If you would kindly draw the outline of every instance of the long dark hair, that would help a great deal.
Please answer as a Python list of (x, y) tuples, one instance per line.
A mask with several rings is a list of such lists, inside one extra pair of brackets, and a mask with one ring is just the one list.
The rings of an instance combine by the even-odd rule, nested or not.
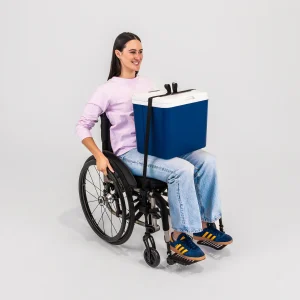
[[(120, 34), (119, 34), (115, 40), (113, 47), (110, 71), (109, 75), (107, 80), (111, 79), (114, 76), (120, 76), (121, 72), (121, 65), (120, 61), (116, 55), (115, 50), (123, 51), (124, 47), (125, 49), (125, 44), (131, 40), (138, 40), (141, 42), (140, 38), (137, 35), (130, 32), (124, 32)], [(137, 76), (138, 72), (137, 70), (135, 76)]]

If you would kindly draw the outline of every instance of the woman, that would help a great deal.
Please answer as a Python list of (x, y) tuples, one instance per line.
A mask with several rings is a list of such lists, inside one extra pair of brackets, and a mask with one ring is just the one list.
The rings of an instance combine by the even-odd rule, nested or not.
[[(147, 177), (155, 178), (168, 183), (168, 197), (172, 226), (174, 230), (171, 234), (171, 250), (185, 257), (196, 260), (203, 260), (206, 256), (186, 232), (193, 233), (193, 240), (212, 240), (218, 244), (226, 245), (232, 243), (232, 237), (210, 226), (207, 228), (207, 222), (216, 222), (221, 216), (221, 209), (218, 191), (217, 173), (215, 159), (212, 155), (200, 149), (175, 158), (166, 160), (149, 155), (147, 167)], [(131, 98), (133, 93), (146, 92), (155, 88), (152, 82), (147, 78), (138, 75), (143, 57), (143, 51), (140, 38), (132, 33), (124, 32), (116, 38), (113, 48), (110, 72), (107, 82), (99, 86), (85, 107), (84, 111), (76, 126), (76, 132), (83, 143), (96, 159), (97, 169), (107, 175), (107, 168), (112, 172), (114, 171), (108, 160), (94, 142), (90, 131), (97, 121), (100, 115), (105, 112), (112, 125), (110, 135), (113, 152), (128, 166), (133, 174), (137, 176), (142, 176), (144, 155), (137, 151), (134, 119)]]

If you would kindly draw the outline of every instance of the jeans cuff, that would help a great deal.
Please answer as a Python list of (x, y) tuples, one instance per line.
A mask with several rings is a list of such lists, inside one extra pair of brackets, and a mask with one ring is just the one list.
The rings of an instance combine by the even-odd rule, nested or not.
[(201, 232), (203, 230), (202, 227), (202, 226), (198, 228), (199, 229), (185, 227), (181, 228), (176, 228), (172, 227), (172, 229), (179, 232), (183, 232), (194, 233)]
[(221, 217), (222, 219), (222, 215), (220, 212), (220, 214), (212, 218), (208, 218), (201, 216), (201, 220), (205, 222), (212, 223), (213, 223), (220, 219)]

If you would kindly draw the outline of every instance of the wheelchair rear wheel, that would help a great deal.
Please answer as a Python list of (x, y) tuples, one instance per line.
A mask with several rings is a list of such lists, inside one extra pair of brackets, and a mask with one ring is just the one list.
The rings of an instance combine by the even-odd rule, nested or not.
[(93, 157), (86, 161), (81, 171), (79, 178), (79, 192), (82, 209), (89, 224), (95, 233), (104, 240), (112, 244), (123, 244), (128, 240), (132, 233), (135, 222), (135, 215), (134, 206), (130, 190), (126, 182), (123, 182), (117, 172), (109, 172), (107, 177), (101, 172), (96, 169), (96, 161)]

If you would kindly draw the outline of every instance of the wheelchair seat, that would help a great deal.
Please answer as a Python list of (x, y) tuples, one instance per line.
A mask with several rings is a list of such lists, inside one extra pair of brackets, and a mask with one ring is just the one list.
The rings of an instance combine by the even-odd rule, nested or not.
[[(167, 188), (167, 183), (153, 178), (149, 178), (147, 177), (146, 183), (145, 187), (148, 189), (163, 189)], [(140, 188), (142, 187), (143, 181), (143, 176), (134, 176), (137, 182), (137, 187)]]

